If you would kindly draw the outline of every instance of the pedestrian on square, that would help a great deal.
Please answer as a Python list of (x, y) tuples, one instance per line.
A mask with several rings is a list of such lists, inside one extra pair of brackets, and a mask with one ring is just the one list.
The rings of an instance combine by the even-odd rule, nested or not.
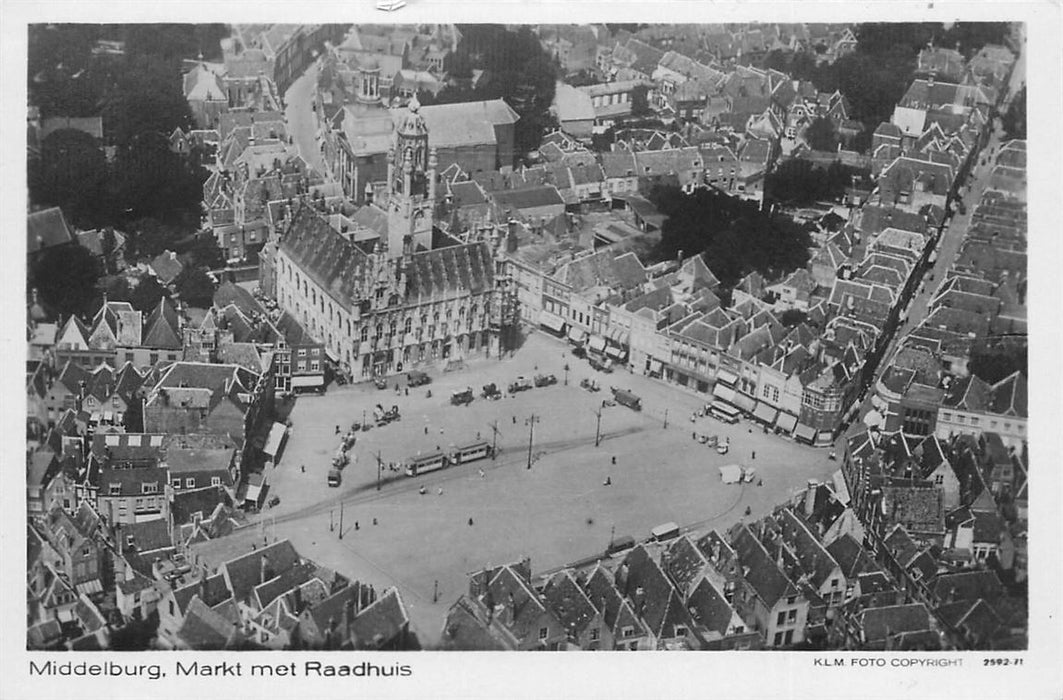
[(751, 507), (749, 506), (748, 505), (745, 511), (745, 514), (747, 517), (751, 515)]
[(438, 490), (438, 495), (443, 495), (443, 491), (442, 487), (439, 487)]
[(419, 494), (421, 495), (425, 495), (426, 493), (426, 488), (422, 485), (419, 489)]
[(405, 390), (405, 396), (409, 396), (409, 389), (408, 386)]
[(340, 434), (340, 427), (341, 426), (337, 425), (335, 427), (335, 434)]
[(756, 454), (755, 449), (753, 452), (752, 450), (752, 455), (751, 457), (754, 461), (756, 457)]
[(762, 479), (758, 479), (758, 487), (762, 486), (763, 484), (763, 479), (761, 478)]
[(427, 435), (428, 433), (428, 426), (426, 425), (424, 429), (424, 434)]
[(301, 472), (304, 473), (305, 473), (305, 465), (301, 465)]
[(372, 523), (375, 527), (378, 523), (378, 521), (376, 517), (374, 517), (372, 521)]
[(512, 416), (512, 422), (515, 426), (516, 422), (516, 417), (514, 416)]
[(356, 531), (360, 530), (360, 526), (358, 521), (355, 521), (355, 529)]
[(611, 457), (611, 461), (612, 465), (616, 465), (617, 461), (616, 462), (616, 457), (615, 455)]
[(440, 430), (440, 435), (443, 435), (444, 433), (444, 428), (441, 427)]
[(611, 479), (608, 475), (606, 479), (603, 483), (604, 486), (609, 486), (612, 484)]
[(479, 475), (481, 479), (485, 478), (485, 473), (483, 469), (481, 469), (483, 468), (479, 469)]
[(474, 525), (474, 521), (472, 517), (471, 516), (468, 520), (468, 524), (469, 526), (473, 526)]

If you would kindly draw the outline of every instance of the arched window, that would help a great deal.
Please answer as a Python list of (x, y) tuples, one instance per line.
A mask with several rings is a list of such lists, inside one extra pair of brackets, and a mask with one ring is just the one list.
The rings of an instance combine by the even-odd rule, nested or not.
[(361, 328), (360, 337), (361, 341), (364, 342), (368, 340), (368, 327), (364, 326)]
[(377, 324), (375, 330), (375, 336), (379, 338), (383, 333), (383, 324)]
[(406, 318), (404, 325), (404, 333), (408, 334), (411, 332), (412, 324), (412, 319)]

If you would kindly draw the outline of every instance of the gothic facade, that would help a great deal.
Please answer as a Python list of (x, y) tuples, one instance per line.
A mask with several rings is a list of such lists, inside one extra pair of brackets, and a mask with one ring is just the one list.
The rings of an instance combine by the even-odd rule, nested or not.
[(381, 377), (443, 362), (497, 351), (503, 311), (496, 288), (494, 251), (487, 240), (462, 244), (441, 234), (433, 225), (437, 157), (429, 145), (428, 131), (415, 98), (395, 127), (392, 146), (387, 155), (387, 200), (376, 204), (387, 212), (387, 233), (373, 240), (337, 232), (316, 209), (305, 203), (294, 212), (278, 242), (272, 265), (274, 292), (279, 305), (297, 319), (308, 333), (323, 343), (330, 358), (355, 380)]

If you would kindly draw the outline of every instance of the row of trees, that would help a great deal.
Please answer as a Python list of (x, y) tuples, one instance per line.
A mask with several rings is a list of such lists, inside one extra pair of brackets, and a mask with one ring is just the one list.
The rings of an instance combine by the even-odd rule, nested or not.
[[(544, 50), (533, 32), (525, 25), (514, 31), (500, 24), (483, 25), (459, 25), (462, 36), (449, 66), (449, 71), (456, 84), (446, 86), (436, 97), (429, 94), (417, 96), (423, 104), (441, 104), (480, 100), (503, 99), (521, 116), (516, 125), (515, 142), (518, 153), (523, 154), (537, 149), (545, 132), (557, 126), (549, 111), (554, 95), (558, 72), (556, 64)], [(480, 79), (473, 84), (473, 70), (484, 71)]]
[(685, 255), (700, 254), (724, 287), (732, 287), (747, 274), (755, 271), (771, 279), (803, 267), (808, 263), (811, 242), (808, 228), (785, 216), (762, 211), (758, 203), (737, 199), (709, 189), (700, 189), (689, 195), (670, 185), (654, 188), (649, 197), (660, 212), (668, 217), (662, 228), (662, 237), (654, 252), (654, 257), (659, 260), (675, 258), (681, 250)]

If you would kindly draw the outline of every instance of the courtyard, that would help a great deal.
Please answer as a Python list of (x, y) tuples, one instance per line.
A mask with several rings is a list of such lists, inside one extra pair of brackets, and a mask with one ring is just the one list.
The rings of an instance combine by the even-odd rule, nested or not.
[[(746, 420), (731, 426), (709, 418), (689, 418), (706, 398), (621, 369), (611, 374), (596, 373), (561, 341), (536, 331), (511, 358), (471, 360), (463, 370), (431, 374), (433, 383), (405, 392), (406, 378), (393, 378), (386, 391), (363, 385), (334, 388), (322, 396), (300, 397), (291, 415), (292, 430), (278, 465), (268, 475), (272, 494), (281, 497), (280, 505), (262, 512), (255, 526), (201, 548), (212, 564), (247, 549), (253, 541), (289, 538), (301, 553), (352, 578), (381, 587), (399, 587), (416, 631), (426, 647), (438, 642), (445, 610), (466, 589), (468, 572), (530, 556), (535, 573), (603, 553), (613, 537), (647, 538), (651, 527), (671, 520), (686, 528), (726, 528), (743, 517), (748, 506), (755, 518), (813, 479), (825, 480), (838, 468), (826, 453), (765, 432)], [(498, 443), (497, 457), (411, 478), (387, 468), (387, 464), (478, 440)], [(342, 437), (335, 432), (371, 416), (375, 405), (399, 406), (401, 421), (359, 433), (340, 488), (329, 488), (325, 479)], [(531, 377), (538, 373), (553, 373), (559, 383), (491, 401), (480, 397), (482, 385), (493, 382), (503, 389), (519, 375)], [(724, 485), (718, 467), (735, 463), (755, 468), (763, 484)], [(601, 407), (611, 385), (628, 389), (643, 398), (640, 413), (620, 405)], [(692, 438), (692, 432), (720, 435), (730, 440), (730, 454), (722, 455)], [(450, 392), (471, 386), (477, 398), (469, 406), (451, 406)], [(579, 387), (580, 378), (594, 378), (603, 389), (595, 394)], [(600, 408), (602, 444), (594, 446)]]

